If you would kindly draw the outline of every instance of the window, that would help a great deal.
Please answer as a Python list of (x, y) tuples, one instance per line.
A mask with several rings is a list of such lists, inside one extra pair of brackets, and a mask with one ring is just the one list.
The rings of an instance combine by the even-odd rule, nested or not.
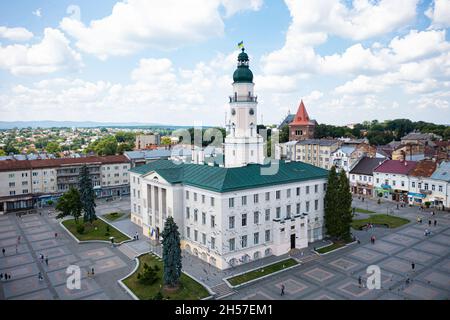
[(424, 185), (424, 189), (427, 190), (428, 190), (428, 183), (425, 183)]
[(259, 243), (259, 232), (255, 233), (254, 234), (254, 245), (258, 245)]
[(206, 223), (206, 213), (204, 212), (202, 212), (202, 224), (205, 225)]
[(246, 248), (247, 246), (247, 235), (245, 235), (241, 237), (241, 246), (242, 248)]
[(439, 192), (443, 192), (443, 186), (441, 185), (439, 185)]
[(15, 187), (15, 182), (10, 182), (9, 185), (9, 187)]
[(280, 191), (276, 191), (276, 199), (280, 199), (280, 196), (281, 192)]
[(308, 201), (306, 201), (306, 212), (309, 212), (310, 202)]
[(204, 233), (202, 233), (202, 244), (205, 245), (206, 245), (206, 234)]
[(138, 190), (137, 194), (139, 195), (137, 196), (139, 200), (140, 198), (140, 190)]
[(198, 241), (198, 231), (196, 230), (194, 230), (194, 241)]
[(286, 217), (289, 218), (291, 217), (291, 205), (287, 205), (286, 210)]
[(254, 202), (254, 203), (258, 203), (259, 201), (259, 195), (258, 194), (254, 194), (253, 198)]
[(270, 230), (265, 230), (265, 241), (268, 242), (270, 241)]
[(194, 209), (194, 222), (197, 222), (198, 218), (198, 210), (196, 209)]
[(247, 214), (242, 214), (242, 226), (247, 226)]
[(287, 189), (286, 192), (287, 199), (288, 198), (290, 198), (291, 194), (291, 189)]
[(197, 201), (197, 193), (194, 193), (194, 201)]
[(205, 201), (205, 195), (202, 195), (202, 202), (204, 205)]
[(316, 209), (313, 209), (317, 211), (319, 206), (319, 200), (315, 200), (315, 203), (314, 208)]
[(404, 187), (405, 185), (404, 181), (401, 181), (401, 186)]
[(189, 221), (190, 217), (190, 208), (188, 207), (186, 207), (186, 219), (188, 219)]
[(266, 209), (265, 212), (265, 221), (269, 221), (270, 219), (270, 209)]
[(415, 188), (415, 182), (412, 182), (412, 187)]
[(310, 192), (310, 187), (308, 186), (306, 186), (306, 194), (309, 194)]
[(212, 196), (210, 200), (211, 206), (214, 206), (215, 204), (215, 198), (213, 197)]
[(10, 195), (12, 196), (15, 195), (15, 191), (10, 191)]
[(266, 192), (265, 195), (265, 199), (266, 201), (270, 201), (270, 192)]
[(296, 195), (299, 196), (300, 196), (300, 187), (297, 187), (296, 190)]
[(432, 187), (432, 191), (435, 191), (435, 185), (433, 183)]
[(186, 234), (188, 239), (190, 239), (190, 227), (187, 227), (186, 230)]
[(9, 178), (14, 178), (15, 176), (14, 172), (13, 174), (12, 172), (10, 175), (9, 173)]
[(28, 189), (23, 189), (22, 192), (23, 194), (27, 194), (28, 193)]
[(215, 249), (215, 238), (213, 237), (211, 237), (211, 249)]
[(215, 216), (211, 216), (211, 228), (215, 228)]
[(276, 218), (279, 219), (280, 219), (281, 213), (281, 209), (282, 208), (278, 207), (276, 209)]
[(233, 238), (234, 239), (229, 239), (229, 249), (230, 251), (234, 251), (235, 249), (235, 239)]
[(189, 191), (186, 191), (186, 199), (189, 200)]
[(254, 212), (254, 224), (258, 224), (259, 222), (259, 212)]
[(234, 206), (234, 198), (229, 198), (229, 208), (233, 208)]
[(235, 217), (233, 216), (231, 217), (229, 217), (229, 229), (234, 229), (235, 225)]
[(296, 214), (300, 214), (301, 208), (301, 207), (300, 203), (297, 203), (296, 206)]
[(32, 174), (35, 178), (38, 174), (38, 172), (33, 172)]
[(315, 185), (315, 193), (318, 193), (318, 185)]
[(243, 206), (247, 204), (247, 197), (246, 196), (242, 196), (242, 204)]

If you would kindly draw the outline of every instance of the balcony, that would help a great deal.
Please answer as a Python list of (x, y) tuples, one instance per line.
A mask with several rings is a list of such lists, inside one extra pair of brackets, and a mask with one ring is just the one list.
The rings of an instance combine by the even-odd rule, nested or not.
[(430, 190), (420, 189), (420, 191), (419, 189), (420, 193), (427, 195), (431, 195), (432, 193), (432, 191)]
[(229, 96), (229, 101), (230, 103), (249, 102), (257, 102), (257, 96)]

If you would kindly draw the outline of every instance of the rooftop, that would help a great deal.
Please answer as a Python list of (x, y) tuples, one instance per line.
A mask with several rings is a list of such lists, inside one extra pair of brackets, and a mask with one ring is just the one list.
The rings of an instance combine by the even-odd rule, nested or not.
[(441, 180), (445, 181), (450, 182), (450, 161), (444, 161), (439, 165), (435, 171), (431, 176), (432, 179)]
[(433, 174), (436, 169), (437, 165), (436, 162), (429, 160), (425, 160), (418, 162), (416, 166), (409, 174), (409, 175), (419, 177), (429, 177)]
[(324, 146), (330, 146), (339, 143), (339, 141), (338, 140), (324, 139), (308, 139), (304, 140), (298, 141), (298, 144), (301, 145), (307, 145), (312, 144)]
[(412, 161), (390, 160), (386, 160), (386, 161), (381, 164), (381, 165), (374, 169), (374, 172), (389, 173), (407, 175), (410, 171), (414, 169), (418, 162)]
[(375, 168), (382, 164), (385, 159), (383, 158), (377, 158), (363, 157), (358, 163), (350, 172), (350, 174), (355, 174), (372, 175)]
[(318, 179), (323, 179), (328, 177), (328, 170), (323, 169), (312, 165), (301, 162), (289, 162), (279, 161), (279, 171), (273, 175), (262, 175), (260, 170), (264, 167), (269, 167), (256, 164), (251, 164), (243, 167), (233, 168), (228, 168), (213, 166), (181, 163), (183, 164), (176, 164), (169, 160), (159, 160), (133, 169), (130, 171), (143, 175), (147, 174), (154, 171), (171, 184), (183, 183), (183, 184), (221, 193), (269, 186)]

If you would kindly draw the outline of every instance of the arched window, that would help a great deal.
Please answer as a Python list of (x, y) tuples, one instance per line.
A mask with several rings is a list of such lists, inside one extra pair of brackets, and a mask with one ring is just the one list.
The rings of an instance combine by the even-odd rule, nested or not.
[(234, 137), (235, 133), (235, 129), (236, 127), (234, 123), (233, 122), (231, 126), (232, 130), (232, 134)]
[(253, 123), (251, 123), (250, 126), (250, 136), (253, 136), (253, 132), (254, 128), (255, 127)]

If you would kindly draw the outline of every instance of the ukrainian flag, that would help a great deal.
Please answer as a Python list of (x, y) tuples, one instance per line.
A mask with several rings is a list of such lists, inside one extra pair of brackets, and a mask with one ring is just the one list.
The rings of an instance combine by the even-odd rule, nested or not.
[(244, 44), (242, 40), (241, 42), (238, 43), (238, 48), (240, 49), (244, 48)]

